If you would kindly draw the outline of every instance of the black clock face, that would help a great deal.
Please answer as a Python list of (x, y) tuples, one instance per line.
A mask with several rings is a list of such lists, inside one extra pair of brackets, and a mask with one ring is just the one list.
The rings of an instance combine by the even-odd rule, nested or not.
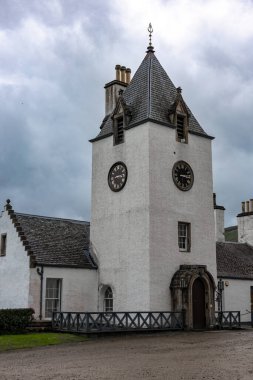
[(187, 191), (190, 190), (192, 186), (194, 181), (194, 177), (193, 172), (189, 164), (183, 161), (179, 161), (174, 164), (172, 171), (172, 174), (173, 180), (175, 184), (179, 189), (183, 191)]
[(116, 162), (111, 168), (108, 174), (108, 184), (112, 191), (120, 191), (125, 186), (127, 179), (127, 168), (125, 164), (121, 162)]

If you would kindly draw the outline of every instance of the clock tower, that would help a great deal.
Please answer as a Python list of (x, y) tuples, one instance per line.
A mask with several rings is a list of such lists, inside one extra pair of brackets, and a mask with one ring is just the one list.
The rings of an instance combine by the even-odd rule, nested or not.
[(214, 294), (216, 274), (216, 255), (214, 223), (211, 143), (212, 139), (200, 125), (183, 99), (181, 87), (176, 88), (156, 57), (153, 46), (150, 41), (146, 55), (132, 79), (130, 81), (130, 69), (116, 65), (116, 79), (105, 85), (106, 99), (106, 114), (101, 126), (99, 134), (93, 139), (92, 176), (91, 247), (98, 260), (99, 272), (98, 307), (99, 311), (186, 311), (186, 326), (198, 328), (212, 326), (214, 316)]

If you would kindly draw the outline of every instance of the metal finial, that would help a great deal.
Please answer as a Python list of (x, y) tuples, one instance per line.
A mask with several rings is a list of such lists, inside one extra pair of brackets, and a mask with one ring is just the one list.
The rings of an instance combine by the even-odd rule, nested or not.
[(152, 36), (153, 30), (152, 25), (153, 24), (149, 23), (148, 32), (149, 30), (149, 46), (152, 46)]
[(154, 47), (152, 45), (152, 36), (153, 30), (152, 25), (153, 24), (149, 23), (149, 26), (147, 30), (148, 30), (149, 34), (149, 45), (147, 49), (147, 52), (154, 52)]
[(12, 207), (10, 203), (11, 202), (10, 199), (7, 199), (6, 202), (5, 207), (4, 205), (5, 210), (12, 210)]

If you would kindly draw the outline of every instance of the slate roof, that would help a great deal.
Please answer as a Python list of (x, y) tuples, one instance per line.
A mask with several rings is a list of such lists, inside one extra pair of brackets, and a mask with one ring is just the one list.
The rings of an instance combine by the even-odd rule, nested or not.
[[(175, 102), (177, 95), (177, 89), (161, 65), (153, 52), (149, 51), (142, 62), (122, 96), (123, 99), (131, 111), (131, 117), (126, 129), (134, 127), (149, 120), (159, 124), (174, 128), (169, 119), (169, 110)], [(100, 128), (101, 130), (97, 137), (90, 141), (95, 141), (113, 134), (113, 124), (111, 115), (106, 115)], [(200, 125), (188, 107), (186, 106), (190, 116), (189, 121), (189, 132), (205, 137), (210, 138)]]
[(227, 242), (217, 242), (216, 247), (217, 267), (218, 277), (230, 278), (241, 279), (253, 279), (253, 246), (249, 245), (245, 243)]
[(89, 251), (89, 239), (90, 225), (88, 222), (65, 219), (32, 215), (19, 213), (14, 213), (10, 206), (9, 214), (13, 221), (15, 227), (28, 253), (32, 258), (33, 265), (57, 266), (81, 268), (95, 269), (98, 268)]

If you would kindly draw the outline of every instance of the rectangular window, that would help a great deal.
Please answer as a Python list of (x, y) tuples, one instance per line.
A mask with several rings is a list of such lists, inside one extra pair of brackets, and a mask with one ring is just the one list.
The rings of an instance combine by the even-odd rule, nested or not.
[(60, 311), (61, 307), (61, 289), (62, 281), (61, 279), (47, 278), (46, 281), (46, 286), (45, 307), (45, 317), (48, 318), (52, 318), (52, 312), (55, 311)]
[(7, 234), (1, 234), (1, 243), (0, 256), (5, 256), (6, 254), (6, 250), (7, 238)]
[(120, 117), (115, 119), (116, 126), (115, 137), (115, 145), (119, 144), (124, 142), (124, 138), (123, 121), (123, 117)]
[(190, 223), (178, 222), (178, 242), (179, 250), (182, 251), (190, 251), (190, 244), (191, 240), (190, 233)]

